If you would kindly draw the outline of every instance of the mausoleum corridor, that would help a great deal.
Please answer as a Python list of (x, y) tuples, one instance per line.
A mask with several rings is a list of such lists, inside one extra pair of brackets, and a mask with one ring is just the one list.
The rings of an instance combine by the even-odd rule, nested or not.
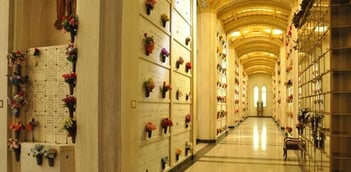
[(288, 150), (288, 157), (285, 162), (283, 158), (283, 145), (284, 135), (279, 129), (274, 121), (270, 118), (249, 117), (236, 128), (230, 130), (227, 136), (201, 157), (191, 166), (185, 172), (234, 172), (232, 171), (249, 172), (257, 171), (264, 172), (294, 172), (303, 171), (299, 163), (300, 158), (294, 150)]

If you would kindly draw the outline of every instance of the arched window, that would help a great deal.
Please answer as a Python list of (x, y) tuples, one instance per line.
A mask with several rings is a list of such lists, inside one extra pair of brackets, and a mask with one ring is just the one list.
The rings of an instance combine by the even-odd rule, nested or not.
[(262, 96), (261, 94), (261, 98), (263, 103), (263, 107), (266, 107), (266, 97), (267, 93), (266, 88), (267, 87), (263, 86), (261, 92)]
[(254, 95), (254, 101), (253, 104), (254, 102), (254, 107), (257, 107), (257, 102), (259, 99), (259, 90), (258, 86), (255, 86), (254, 89), (254, 93), (253, 91)]

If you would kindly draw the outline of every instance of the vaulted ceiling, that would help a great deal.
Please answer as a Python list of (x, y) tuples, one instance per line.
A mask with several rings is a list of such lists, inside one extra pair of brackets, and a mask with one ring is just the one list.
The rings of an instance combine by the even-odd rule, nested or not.
[(216, 11), (218, 19), (222, 22), (225, 31), (243, 66), (245, 71), (249, 75), (260, 73), (272, 75), (274, 74), (276, 60), (280, 53), (280, 47), (283, 46), (283, 38), (291, 20), (291, 11), (297, 4), (299, 0), (198, 0), (199, 6), (203, 8), (212, 8)]

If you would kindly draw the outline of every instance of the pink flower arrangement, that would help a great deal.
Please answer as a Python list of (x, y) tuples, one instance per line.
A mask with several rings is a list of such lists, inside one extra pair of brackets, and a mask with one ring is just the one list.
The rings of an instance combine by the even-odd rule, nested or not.
[(146, 132), (150, 132), (157, 129), (157, 127), (151, 122), (147, 122), (145, 126), (145, 130)]
[(144, 5), (146, 5), (147, 15), (150, 15), (151, 9), (152, 11), (154, 7), (157, 1), (158, 0), (146, 0), (146, 4)]
[(164, 118), (163, 120), (162, 118), (161, 124), (162, 128), (170, 127), (174, 125), (173, 124), (172, 120), (168, 118)]
[(186, 123), (190, 123), (191, 121), (191, 115), (189, 114), (188, 113), (185, 117), (185, 121)]

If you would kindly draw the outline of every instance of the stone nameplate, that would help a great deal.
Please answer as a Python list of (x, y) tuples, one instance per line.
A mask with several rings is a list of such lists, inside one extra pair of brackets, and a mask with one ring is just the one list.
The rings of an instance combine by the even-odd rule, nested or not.
[(173, 122), (173, 131), (176, 133), (182, 131), (186, 129), (185, 124), (185, 116), (188, 114), (190, 114), (190, 107), (192, 107), (188, 104), (175, 104), (173, 110), (172, 118)]
[(152, 171), (162, 171), (161, 168), (161, 158), (167, 156), (169, 157), (169, 152), (168, 154), (169, 148), (169, 139), (165, 139), (158, 142), (154, 142), (151, 144), (144, 145), (140, 147), (139, 152), (139, 165), (138, 163), (139, 172)]

